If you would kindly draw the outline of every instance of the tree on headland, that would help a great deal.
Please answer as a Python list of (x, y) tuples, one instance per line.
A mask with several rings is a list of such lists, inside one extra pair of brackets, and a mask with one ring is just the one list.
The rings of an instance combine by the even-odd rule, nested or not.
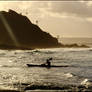
[(38, 20), (36, 20), (36, 25), (38, 25)]

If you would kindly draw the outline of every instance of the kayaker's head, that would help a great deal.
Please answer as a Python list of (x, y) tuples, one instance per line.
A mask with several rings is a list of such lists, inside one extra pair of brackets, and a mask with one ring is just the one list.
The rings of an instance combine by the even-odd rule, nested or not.
[(49, 60), (52, 60), (52, 58), (49, 58)]

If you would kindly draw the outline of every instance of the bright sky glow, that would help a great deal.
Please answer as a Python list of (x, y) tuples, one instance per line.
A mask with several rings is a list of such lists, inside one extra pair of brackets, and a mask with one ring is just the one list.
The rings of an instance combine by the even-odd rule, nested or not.
[(45, 31), (50, 33), (54, 36), (60, 35), (62, 37), (92, 37), (92, 1), (70, 1), (72, 2), (68, 1), (63, 2), (65, 1), (33, 1), (35, 2), (31, 1), (0, 1), (0, 9), (1, 11), (4, 10), (12, 9), (18, 12), (18, 13), (22, 13), (24, 15), (28, 16), (29, 19), (34, 23), (36, 23), (36, 20), (38, 20), (38, 25)]

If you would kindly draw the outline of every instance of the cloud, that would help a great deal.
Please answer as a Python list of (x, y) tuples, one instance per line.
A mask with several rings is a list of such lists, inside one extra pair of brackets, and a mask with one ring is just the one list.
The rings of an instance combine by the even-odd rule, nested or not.
[(39, 27), (40, 25), (42, 29), (46, 31), (50, 32), (55, 35), (62, 34), (60, 35), (69, 36), (86, 36), (84, 37), (88, 36), (92, 37), (92, 29), (91, 31), (92, 27), (92, 1), (86, 1), (80, 0), (82, 1), (4, 1), (0, 2), (0, 10), (5, 10), (12, 9), (18, 12), (18, 13), (22, 13), (22, 15), (24, 15), (28, 16), (28, 17), (34, 24), (37, 19), (39, 22)]
[(31, 1), (6, 1), (0, 2), (0, 7), (1, 11), (3, 9), (7, 9), (5, 10), (11, 9), (15, 10), (19, 12), (23, 12), (21, 13), (26, 14), (27, 12), (31, 14), (29, 14), (31, 17), (32, 13), (34, 15), (36, 15), (40, 17), (44, 17), (44, 15), (49, 15), (59, 17), (57, 16), (66, 17), (73, 17), (86, 18), (90, 18), (88, 19), (92, 18), (92, 1), (89, 1), (81, 0), (79, 1), (46, 1), (48, 2), (42, 1), (33, 1), (35, 2)]
[(82, 1), (84, 2), (79, 1), (75, 2), (77, 1), (72, 1), (62, 2), (58, 1), (60, 2), (50, 2), (50, 7), (49, 5), (50, 8), (45, 10), (49, 11), (47, 12), (54, 14), (52, 15), (57, 14), (59, 14), (61, 17), (63, 15), (68, 16), (72, 16), (84, 18), (88, 18), (92, 17), (92, 2), (90, 1)]

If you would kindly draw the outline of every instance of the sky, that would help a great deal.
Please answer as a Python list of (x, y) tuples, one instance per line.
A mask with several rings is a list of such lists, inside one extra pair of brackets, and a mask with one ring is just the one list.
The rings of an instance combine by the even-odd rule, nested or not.
[(36, 24), (36, 21), (38, 21), (38, 23), (37, 25), (44, 31), (48, 32), (52, 35), (56, 37), (59, 35), (61, 38), (64, 37), (87, 37), (92, 38), (92, 1), (88, 1), (82, 0), (84, 1), (80, 0), (82, 1), (0, 1), (0, 11), (5, 10), (3, 11), (8, 11), (10, 9), (14, 10), (19, 13), (21, 13), (29, 18), (32, 23)]

